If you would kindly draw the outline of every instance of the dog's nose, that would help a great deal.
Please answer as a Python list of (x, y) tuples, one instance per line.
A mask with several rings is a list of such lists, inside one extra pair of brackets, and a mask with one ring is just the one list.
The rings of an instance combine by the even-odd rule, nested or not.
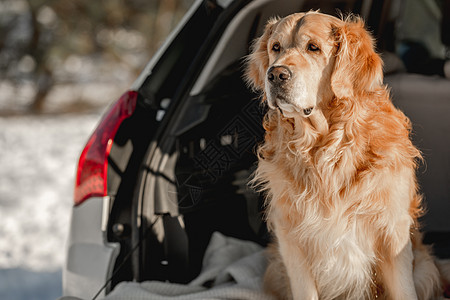
[(287, 81), (289, 81), (292, 76), (292, 72), (287, 67), (283, 66), (273, 66), (268, 70), (267, 75), (267, 77), (269, 81), (273, 84), (278, 84), (283, 83)]

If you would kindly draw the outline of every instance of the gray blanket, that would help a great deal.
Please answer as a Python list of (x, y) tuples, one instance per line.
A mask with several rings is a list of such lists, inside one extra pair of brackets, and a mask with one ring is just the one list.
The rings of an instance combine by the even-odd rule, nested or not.
[[(165, 282), (151, 281), (139, 283), (133, 282), (125, 282), (121, 283), (107, 296), (103, 299), (109, 300), (180, 299), (262, 299), (273, 299), (262, 292), (262, 279), (266, 266), (266, 258), (262, 247), (252, 242), (240, 240), (228, 237), (216, 232), (213, 235), (204, 257), (202, 270), (198, 277), (188, 284), (184, 285)], [(213, 282), (212, 287), (206, 288), (202, 285), (207, 282)]]

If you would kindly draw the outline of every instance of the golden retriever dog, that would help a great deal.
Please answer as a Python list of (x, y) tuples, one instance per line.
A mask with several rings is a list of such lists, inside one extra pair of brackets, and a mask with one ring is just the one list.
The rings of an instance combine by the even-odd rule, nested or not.
[(392, 105), (387, 87), (383, 84), (382, 61), (374, 49), (374, 42), (360, 18), (355, 16), (340, 19), (317, 12), (307, 12), (269, 21), (262, 36), (256, 40), (246, 61), (246, 79), (255, 90), (260, 91), (269, 108), (264, 120), (265, 140), (258, 150), (259, 160), (253, 183), (267, 194), (266, 211), (268, 224), (276, 240), (270, 249), (271, 257), (265, 277), (265, 289), (280, 299), (431, 299), (440, 294), (442, 288), (439, 272), (427, 248), (422, 243), (417, 221), (422, 211), (415, 174), (420, 153), (410, 140), (411, 125), (407, 117)]

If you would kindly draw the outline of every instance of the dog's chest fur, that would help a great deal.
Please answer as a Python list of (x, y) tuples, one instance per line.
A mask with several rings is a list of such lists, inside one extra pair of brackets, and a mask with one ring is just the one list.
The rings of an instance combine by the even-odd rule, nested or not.
[[(373, 285), (373, 274), (377, 256), (373, 241), (377, 239), (372, 236), (377, 230), (373, 230), (372, 218), (359, 211), (358, 204), (350, 205), (343, 199), (331, 204), (333, 208), (325, 207), (322, 203), (330, 200), (320, 195), (305, 190), (303, 194), (296, 194), (280, 176), (280, 181), (273, 184), (285, 192), (285, 197), (273, 198), (269, 206), (268, 218), (277, 236), (287, 235), (286, 239), (298, 244), (310, 268), (311, 274), (315, 281), (320, 295), (320, 299), (336, 299), (336, 295), (341, 295), (343, 299), (367, 299)], [(334, 294), (327, 295), (328, 291)]]
[[(317, 137), (312, 129), (293, 134), (288, 124), (278, 122), (275, 128), (269, 129), (266, 135), (266, 142), (260, 149), (261, 158), (256, 173), (257, 179), (262, 182), (268, 195), (267, 215), (269, 223), (277, 236), (286, 235), (288, 240), (297, 244), (307, 262), (320, 294), (320, 299), (336, 299), (337, 294), (346, 299), (369, 299), (372, 293), (375, 267), (378, 257), (376, 241), (382, 239), (376, 235), (384, 229), (392, 216), (383, 214), (389, 201), (379, 201), (380, 196), (386, 193), (386, 199), (397, 188), (399, 194), (408, 194), (409, 183), (401, 184), (392, 179), (392, 174), (379, 170), (374, 174), (364, 168), (364, 156), (368, 150), (356, 144), (350, 145), (336, 135), (327, 143), (327, 147), (317, 148), (311, 146)], [(285, 156), (274, 155), (282, 151), (286, 152)], [(332, 291), (333, 295), (327, 295), (327, 291)], [(406, 215), (408, 206), (404, 208)]]

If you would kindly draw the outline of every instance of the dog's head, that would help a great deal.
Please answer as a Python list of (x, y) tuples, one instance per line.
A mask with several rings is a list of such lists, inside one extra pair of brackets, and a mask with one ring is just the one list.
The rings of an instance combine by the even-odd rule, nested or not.
[(274, 109), (278, 108), (288, 117), (301, 115), (307, 117), (315, 112), (321, 103), (327, 102), (334, 98), (349, 98), (374, 91), (382, 85), (382, 63), (380, 58), (375, 52), (372, 38), (369, 33), (365, 30), (363, 21), (356, 17), (343, 20), (327, 15), (316, 12), (292, 14), (282, 19), (273, 19), (268, 22), (262, 36), (256, 40), (252, 48), (252, 52), (247, 59), (246, 79), (253, 88), (263, 92), (269, 108)]

